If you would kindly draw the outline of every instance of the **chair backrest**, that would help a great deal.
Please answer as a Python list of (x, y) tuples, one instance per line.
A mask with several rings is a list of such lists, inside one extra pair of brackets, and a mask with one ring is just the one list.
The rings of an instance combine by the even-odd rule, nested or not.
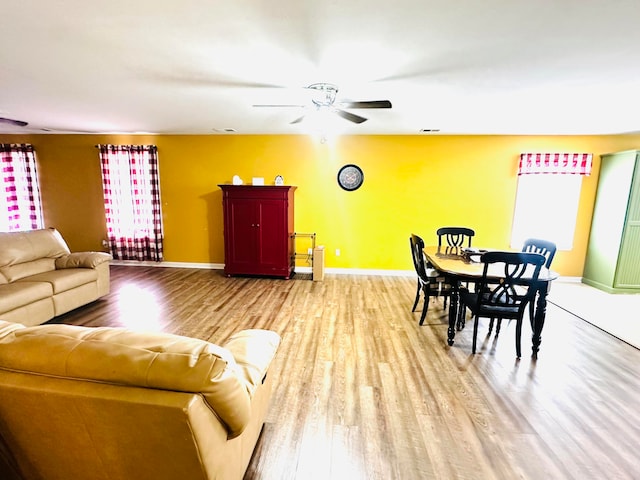
[(423, 251), (424, 247), (424, 242), (422, 238), (412, 233), (409, 239), (411, 247), (414, 266), (419, 278), (424, 281), (428, 281), (428, 278), (426, 268), (426, 264)]
[[(477, 290), (485, 294), (477, 296), (479, 304), (491, 307), (515, 307), (511, 310), (519, 310), (525, 307), (535, 294), (535, 290), (530, 287), (537, 281), (542, 266), (547, 259), (542, 255), (537, 253), (492, 251), (482, 255), (481, 260), (484, 264), (483, 276)], [(500, 280), (495, 280), (497, 275)], [(503, 264), (501, 268), (497, 264)]]
[(538, 253), (545, 256), (546, 260), (545, 267), (549, 269), (556, 252), (556, 244), (550, 241), (539, 239), (531, 238), (526, 240), (525, 241), (522, 250), (524, 252), (534, 253)]
[(455, 247), (465, 247), (464, 243), (467, 243), (466, 247), (471, 247), (471, 238), (475, 235), (475, 231), (472, 229), (464, 227), (442, 227), (437, 230), (438, 240), (438, 246), (442, 246), (443, 238), (445, 239), (448, 246)]

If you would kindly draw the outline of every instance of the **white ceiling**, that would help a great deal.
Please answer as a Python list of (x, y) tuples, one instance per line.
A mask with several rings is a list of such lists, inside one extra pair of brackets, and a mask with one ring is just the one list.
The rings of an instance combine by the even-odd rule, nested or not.
[(439, 129), (441, 134), (606, 134), (640, 131), (640, 0), (330, 0), (314, 2), (303, 0), (146, 0), (8, 0), (3, 2), (0, 32), (0, 115), (29, 122), (28, 128), (0, 124), (0, 133), (85, 132), (129, 132), (211, 134), (231, 128), (240, 134), (306, 134), (314, 122), (289, 123), (306, 112), (301, 107), (259, 108), (253, 104), (310, 104), (310, 91), (302, 88), (317, 81), (338, 84), (340, 100), (391, 100), (393, 109), (349, 110), (370, 120), (358, 125), (332, 114), (329, 128), (352, 134), (418, 134), (421, 129)]

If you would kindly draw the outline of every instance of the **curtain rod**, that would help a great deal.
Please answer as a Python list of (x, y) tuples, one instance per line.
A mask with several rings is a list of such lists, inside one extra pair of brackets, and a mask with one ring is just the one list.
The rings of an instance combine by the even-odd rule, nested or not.
[(98, 144), (93, 146), (96, 148), (107, 147), (112, 147), (116, 149), (122, 149), (122, 147), (128, 148), (130, 149), (135, 147), (136, 148), (142, 148), (147, 149), (151, 151), (157, 151), (158, 147), (155, 145), (112, 145), (108, 144), (100, 145), (102, 144)]
[[(105, 145), (104, 146), (123, 147), (142, 147), (157, 148), (157, 146), (155, 145), (150, 144), (148, 145), (119, 145), (103, 144)], [(102, 146), (104, 145), (101, 144), (97, 144), (93, 146), (96, 148), (100, 148)]]

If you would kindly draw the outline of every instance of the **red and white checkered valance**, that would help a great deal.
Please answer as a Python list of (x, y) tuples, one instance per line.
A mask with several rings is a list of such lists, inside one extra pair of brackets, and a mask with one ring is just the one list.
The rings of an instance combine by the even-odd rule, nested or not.
[(590, 175), (592, 166), (592, 154), (580, 153), (523, 153), (520, 157), (518, 175), (529, 174), (569, 174)]

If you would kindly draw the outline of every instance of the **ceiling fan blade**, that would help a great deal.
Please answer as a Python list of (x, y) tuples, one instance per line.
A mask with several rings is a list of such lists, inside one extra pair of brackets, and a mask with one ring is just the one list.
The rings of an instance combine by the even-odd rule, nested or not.
[(305, 116), (302, 116), (298, 118), (291, 122), (289, 123), (292, 124), (296, 124), (300, 123), (304, 120)]
[(12, 125), (17, 126), (24, 127), (28, 125), (28, 122), (19, 120), (12, 119), (8, 118), (0, 117), (0, 123), (3, 123)]
[(340, 106), (344, 108), (359, 108), (363, 109), (370, 108), (392, 108), (392, 103), (388, 100), (378, 100), (376, 101), (351, 101), (339, 102)]
[(337, 108), (333, 108), (332, 111), (343, 118), (348, 120), (357, 124), (363, 123), (364, 122), (368, 119), (354, 114)]
[(298, 108), (304, 108), (305, 106), (306, 105), (292, 104), (254, 104), (253, 107), (277, 107)]

